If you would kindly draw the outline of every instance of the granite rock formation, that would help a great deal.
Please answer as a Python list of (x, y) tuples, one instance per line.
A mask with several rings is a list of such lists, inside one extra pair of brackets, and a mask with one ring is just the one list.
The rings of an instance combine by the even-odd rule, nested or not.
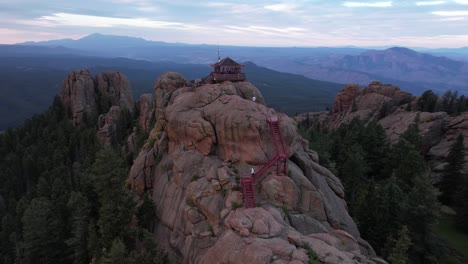
[[(304, 113), (295, 118), (299, 122), (318, 122), (323, 126), (334, 130), (343, 124), (349, 124), (355, 117), (365, 121), (377, 121), (384, 129), (391, 142), (396, 142), (401, 134), (403, 134), (411, 124), (417, 121), (419, 128), (432, 170), (436, 178), (443, 168), (451, 146), (460, 133), (465, 137), (465, 149), (468, 150), (468, 113), (463, 113), (458, 116), (450, 116), (444, 112), (433, 112), (435, 113), (408, 110), (411, 109), (416, 109), (417, 97), (400, 90), (397, 86), (385, 85), (379, 82), (373, 82), (367, 87), (361, 87), (357, 85), (348, 85), (337, 95), (335, 99), (333, 112)], [(465, 171), (468, 171), (468, 164), (466, 164)]]
[(86, 118), (92, 120), (94, 116), (98, 116), (98, 139), (103, 144), (110, 144), (115, 137), (116, 129), (122, 111), (133, 112), (134, 104), (130, 83), (124, 75), (118, 72), (109, 72), (101, 73), (94, 77), (89, 70), (77, 70), (70, 73), (63, 82), (60, 95), (63, 104), (67, 112), (72, 117), (73, 126), (78, 127), (87, 122)]
[[(174, 262), (187, 263), (308, 263), (308, 250), (314, 251), (321, 262), (328, 263), (386, 263), (376, 257), (370, 245), (360, 238), (356, 225), (348, 214), (342, 185), (339, 179), (328, 170), (318, 164), (318, 155), (307, 147), (308, 143), (298, 134), (295, 121), (266, 107), (263, 98), (258, 89), (248, 82), (209, 84), (193, 87), (178, 73), (166, 73), (157, 80), (155, 85), (156, 103), (156, 121), (148, 140), (135, 160), (126, 183), (138, 195), (148, 192), (156, 204), (157, 218), (155, 236)], [(289, 150), (288, 176), (278, 175), (271, 169), (256, 187), (256, 208), (244, 209), (239, 179), (250, 175), (250, 168), (259, 169), (274, 153), (274, 146), (266, 119), (273, 115), (280, 116), (280, 128)]]

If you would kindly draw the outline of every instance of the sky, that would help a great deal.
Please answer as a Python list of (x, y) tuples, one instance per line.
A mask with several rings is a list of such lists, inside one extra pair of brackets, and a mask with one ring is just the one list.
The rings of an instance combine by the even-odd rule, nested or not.
[(210, 44), (252, 46), (359, 46), (363, 47), (392, 46), (439, 48), (468, 47), (468, 0), (441, 0), (415, 1), (411, 0), (377, 1), (337, 1), (299, 0), (293, 1), (255, 0), (222, 1), (142, 0), (0, 0), (0, 43), (5, 44), (68, 38), (76, 39), (95, 33), (141, 37), (148, 40), (197, 44)]

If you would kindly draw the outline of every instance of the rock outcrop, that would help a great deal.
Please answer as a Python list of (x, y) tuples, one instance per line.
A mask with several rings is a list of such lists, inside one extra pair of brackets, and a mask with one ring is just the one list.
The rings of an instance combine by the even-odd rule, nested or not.
[[(396, 142), (401, 134), (403, 134), (411, 124), (417, 121), (421, 135), (424, 141), (423, 143), (426, 149), (432, 170), (435, 177), (440, 172), (444, 165), (444, 161), (448, 154), (451, 146), (459, 134), (465, 135), (465, 149), (468, 150), (468, 113), (464, 113), (459, 116), (452, 117), (443, 112), (433, 112), (435, 113), (407, 110), (416, 108), (417, 97), (400, 90), (396, 87), (391, 85), (384, 85), (379, 82), (373, 82), (367, 87), (361, 87), (357, 85), (348, 85), (337, 95), (335, 99), (333, 112), (305, 113), (295, 118), (299, 122), (309, 122), (319, 123), (323, 126), (334, 130), (343, 124), (349, 124), (355, 117), (365, 121), (377, 121), (384, 129), (391, 142)], [(468, 172), (468, 163), (464, 169)]]
[(151, 128), (151, 124), (154, 120), (155, 116), (154, 109), (155, 111), (155, 104), (153, 96), (150, 94), (144, 94), (142, 95), (141, 95), (138, 101), (137, 106), (139, 113), (139, 125), (144, 132), (149, 132)]
[[(317, 155), (298, 134), (295, 121), (266, 107), (262, 96), (256, 87), (247, 82), (205, 84), (198, 87), (189, 87), (188, 82), (178, 73), (165, 73), (156, 82), (156, 122), (150, 133), (150, 137), (134, 162), (127, 180), (128, 186), (139, 195), (149, 191), (156, 205), (158, 221), (155, 231), (159, 244), (167, 250), (173, 262), (194, 263), (308, 263), (308, 250), (314, 251), (320, 261), (327, 263), (385, 263), (375, 258), (375, 254), (369, 244), (361, 239), (355, 224), (348, 214), (341, 181), (329, 171), (318, 164)], [(250, 174), (250, 167), (258, 169), (276, 152), (266, 120), (273, 115), (280, 115), (280, 128), (287, 146), (289, 155), (287, 176), (277, 175), (272, 169), (256, 187), (256, 208), (247, 209), (243, 207), (239, 181)]]
[[(118, 72), (110, 72), (100, 73), (94, 78), (89, 70), (77, 70), (70, 73), (63, 82), (60, 96), (66, 110), (71, 117), (75, 127), (79, 127), (88, 121), (92, 121), (93, 117), (98, 116), (98, 139), (103, 144), (110, 144), (115, 137), (117, 124), (123, 111), (133, 112), (134, 103), (130, 84), (127, 78), (122, 74)], [(85, 121), (85, 117), (89, 119)]]
[(116, 141), (116, 137), (117, 125), (121, 116), (121, 110), (120, 106), (111, 106), (107, 114), (101, 114), (98, 119), (98, 129), (97, 136), (101, 144), (110, 145)]
[[(467, 153), (468, 147), (468, 113), (465, 112), (458, 116), (452, 117), (445, 117), (442, 122), (444, 123), (444, 132), (441, 137), (440, 141), (433, 145), (428, 154), (431, 156), (434, 161), (438, 161), (434, 167), (437, 169), (442, 169), (442, 165), (438, 163), (443, 163), (449, 152), (452, 145), (455, 141), (458, 135), (462, 134), (464, 138), (465, 153)], [(464, 170), (468, 172), (468, 164), (465, 164)]]
[(372, 120), (377, 121), (389, 114), (399, 107), (403, 106), (412, 101), (413, 96), (407, 92), (401, 91), (398, 87), (381, 83), (376, 81), (371, 83), (365, 89), (357, 85), (347, 85), (335, 98), (333, 113), (323, 112), (321, 118), (326, 120), (326, 125), (330, 128), (337, 128), (342, 124), (349, 124), (355, 117), (364, 120)]
[(77, 70), (72, 72), (71, 72), (63, 82), (60, 95), (62, 101), (67, 111), (71, 116), (74, 126), (78, 126), (83, 123), (83, 119), (84, 115), (93, 113), (97, 111), (97, 100), (93, 77), (89, 70)]
[(130, 83), (126, 76), (121, 73), (117, 72), (106, 72), (98, 74), (94, 79), (95, 87), (97, 91), (99, 101), (100, 100), (111, 106), (119, 106), (124, 109), (133, 110), (134, 104), (131, 87)]

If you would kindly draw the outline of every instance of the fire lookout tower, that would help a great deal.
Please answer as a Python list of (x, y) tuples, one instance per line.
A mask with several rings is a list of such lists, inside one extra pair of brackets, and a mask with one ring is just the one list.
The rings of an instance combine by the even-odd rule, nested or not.
[(214, 82), (230, 81), (234, 82), (235, 81), (245, 81), (245, 75), (242, 71), (242, 69), (245, 65), (240, 64), (236, 62), (232, 59), (228, 57), (218, 60), (216, 64), (209, 65), (215, 69), (210, 74), (213, 78)]

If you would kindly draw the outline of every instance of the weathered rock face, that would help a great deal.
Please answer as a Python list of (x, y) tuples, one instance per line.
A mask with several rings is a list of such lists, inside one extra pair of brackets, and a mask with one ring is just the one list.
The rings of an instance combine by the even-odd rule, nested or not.
[(401, 134), (405, 132), (409, 126), (417, 120), (417, 116), (419, 116), (418, 124), (421, 135), (426, 139), (428, 144), (433, 145), (441, 139), (446, 129), (446, 123), (448, 116), (445, 112), (428, 113), (430, 112), (416, 112), (406, 111), (402, 109), (397, 109), (396, 111), (378, 121), (378, 122), (385, 130), (391, 142), (396, 142)]
[(138, 109), (140, 114), (139, 117), (139, 124), (142, 130), (146, 132), (149, 132), (151, 123), (154, 118), (154, 115), (155, 105), (153, 96), (150, 94), (145, 94), (141, 95), (137, 104)]
[[(130, 84), (128, 80), (123, 74), (116, 72), (107, 72), (99, 74), (93, 78), (89, 70), (77, 70), (70, 73), (63, 82), (60, 96), (66, 110), (72, 115), (73, 124), (76, 128), (84, 123), (84, 116), (86, 115), (90, 118), (93, 116), (98, 116), (98, 128), (99, 126), (98, 137), (99, 141), (104, 144), (110, 144), (115, 136), (116, 126), (122, 111), (133, 111), (134, 103)], [(108, 112), (102, 112), (108, 108)]]
[(77, 70), (70, 73), (63, 82), (60, 95), (65, 108), (70, 112), (74, 126), (79, 126), (83, 121), (83, 116), (86, 114), (90, 114), (97, 111), (97, 100), (93, 78), (89, 70)]
[[(444, 125), (444, 133), (443, 133), (440, 141), (436, 144), (429, 150), (429, 154), (434, 162), (434, 170), (438, 171), (443, 168), (445, 158), (447, 157), (451, 147), (460, 133), (464, 138), (465, 153), (467, 153), (468, 147), (468, 114), (466, 112), (458, 116), (450, 118), (447, 117), (443, 119)], [(464, 171), (468, 171), (468, 164), (465, 163)]]
[(374, 121), (378, 121), (383, 117), (393, 112), (399, 108), (404, 107), (414, 99), (412, 95), (399, 89), (398, 87), (378, 82), (371, 82), (368, 87), (364, 88), (357, 85), (348, 85), (335, 97), (333, 112), (304, 113), (295, 118), (297, 121), (302, 122), (308, 120), (311, 122), (318, 122), (331, 129), (335, 129), (344, 124), (349, 124), (353, 119), (357, 118), (363, 120)]
[[(459, 116), (452, 117), (443, 112), (438, 112), (432, 113), (406, 110), (408, 102), (413, 109), (416, 104), (417, 98), (390, 85), (384, 85), (378, 82), (372, 82), (368, 87), (362, 88), (355, 85), (348, 85), (336, 96), (335, 100), (333, 113), (328, 112), (310, 113), (305, 113), (295, 118), (300, 122), (317, 122), (328, 128), (335, 129), (344, 124), (349, 124), (355, 117), (364, 120), (378, 122), (385, 130), (391, 142), (396, 142), (401, 134), (405, 132), (412, 123), (419, 119), (418, 123), (421, 135), (423, 138), (430, 164), (435, 177), (443, 167), (445, 158), (447, 157), (451, 146), (459, 134), (465, 135), (465, 149), (468, 150), (468, 113), (464, 113)], [(464, 169), (468, 172), (468, 163)]]
[(361, 91), (362, 89), (357, 85), (350, 84), (352, 85), (348, 85), (336, 96), (334, 104), (334, 113), (344, 112), (351, 108), (354, 101), (354, 100)]
[(130, 83), (126, 77), (122, 73), (116, 72), (105, 72), (97, 75), (94, 79), (96, 89), (99, 96), (98, 98), (102, 101), (107, 100), (110, 106), (119, 106), (123, 109), (133, 110), (134, 104)]
[[(206, 84), (196, 88), (186, 87), (187, 81), (177, 73), (165, 73), (156, 83), (156, 123), (150, 134), (150, 138), (134, 162), (127, 181), (129, 187), (138, 194), (150, 191), (157, 208), (158, 222), (155, 232), (160, 244), (167, 250), (174, 262), (193, 263), (308, 263), (307, 250), (309, 246), (316, 252), (320, 260), (327, 263), (375, 263), (371, 258), (376, 255), (367, 243), (359, 238), (359, 231), (347, 212), (342, 183), (327, 169), (317, 164), (317, 154), (306, 147), (307, 143), (298, 135), (294, 121), (267, 108), (259, 91), (248, 82)], [(243, 209), (239, 178), (249, 176), (251, 166), (257, 170), (273, 156), (276, 151), (266, 119), (273, 115), (280, 115), (280, 128), (288, 148), (289, 158), (289, 172), (287, 176), (277, 174), (272, 169), (256, 187), (257, 208)], [(258, 99), (254, 102), (250, 99), (254, 96)]]
[(97, 136), (101, 144), (104, 144), (109, 145), (115, 141), (116, 131), (118, 122), (121, 115), (121, 110), (120, 106), (112, 106), (107, 114), (104, 114), (99, 116), (98, 125), (99, 131), (98, 129)]

